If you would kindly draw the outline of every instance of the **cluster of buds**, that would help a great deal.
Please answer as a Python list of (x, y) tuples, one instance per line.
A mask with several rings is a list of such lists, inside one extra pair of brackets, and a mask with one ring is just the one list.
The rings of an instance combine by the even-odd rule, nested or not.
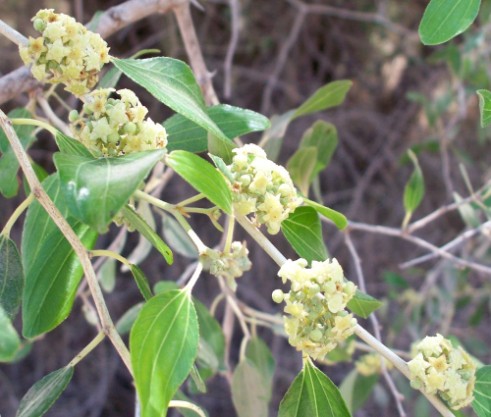
[(285, 329), (291, 345), (314, 359), (323, 358), (339, 344), (353, 334), (356, 323), (356, 319), (345, 310), (348, 302), (355, 295), (356, 287), (352, 282), (345, 280), (343, 270), (335, 258), (321, 262), (313, 261), (310, 269), (305, 259), (299, 259), (295, 261), (288, 260), (281, 268), (278, 274), (284, 282), (291, 281), (291, 290), (287, 294), (278, 289), (273, 292), (273, 300), (278, 303), (284, 301), (286, 305), (283, 311), (289, 315), (284, 317)]
[(420, 389), (429, 394), (439, 394), (442, 399), (446, 401), (451, 408), (457, 410), (470, 404), (473, 399), (476, 366), (468, 354), (460, 347), (454, 347), (449, 340), (438, 334), (433, 337), (428, 336), (413, 347), (413, 358), (408, 364), (411, 377), (411, 384), (413, 388)]
[(246, 242), (240, 242), (236, 241), (231, 243), (230, 251), (224, 252), (208, 248), (207, 251), (201, 254), (200, 258), (203, 263), (204, 269), (208, 270), (212, 275), (225, 278), (229, 287), (235, 291), (237, 286), (236, 279), (242, 276), (244, 272), (250, 270), (252, 265), (248, 257), (249, 252), (246, 246)]
[[(355, 366), (358, 373), (364, 376), (369, 376), (373, 375), (380, 374), (382, 370), (382, 357), (377, 353), (374, 352), (363, 355), (355, 362)], [(385, 361), (384, 365), (387, 369), (391, 369), (393, 365), (391, 362)]]
[(92, 89), (97, 83), (100, 70), (104, 64), (109, 62), (109, 49), (106, 42), (97, 34), (89, 31), (81, 24), (71, 17), (64, 14), (55, 13), (52, 9), (45, 9), (40, 11), (32, 18), (34, 29), (42, 35), (36, 38), (30, 37), (27, 46), (20, 46), (20, 55), (26, 65), (32, 64), (31, 71), (34, 77), (40, 81), (56, 84), (61, 83), (66, 84), (66, 90), (77, 96), (82, 96)]
[(276, 234), (280, 231), (281, 222), (287, 218), (302, 202), (298, 196), (289, 174), (284, 167), (278, 165), (268, 159), (263, 149), (253, 144), (249, 144), (233, 150), (235, 155), (229, 168), (231, 172), (235, 211), (241, 215), (247, 215), (253, 213), (258, 224), (265, 224), (270, 234)]
[(71, 129), (74, 136), (78, 139), (92, 152), (97, 155), (108, 156), (118, 156), (141, 151), (165, 148), (167, 144), (167, 136), (165, 128), (161, 125), (155, 123), (149, 118), (145, 119), (148, 111), (140, 102), (136, 95), (131, 90), (121, 89), (116, 91), (120, 98), (111, 98), (110, 96), (114, 89), (97, 89), (85, 97), (86, 101), (80, 114), (75, 109), (70, 113)]

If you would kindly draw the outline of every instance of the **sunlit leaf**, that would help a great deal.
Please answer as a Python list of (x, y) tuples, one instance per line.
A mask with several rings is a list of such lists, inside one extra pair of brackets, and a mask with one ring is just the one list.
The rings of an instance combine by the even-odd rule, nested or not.
[(487, 127), (491, 122), (491, 91), (482, 89), (476, 91), (479, 99), (480, 119), (481, 127)]
[(443, 43), (464, 32), (473, 22), (477, 16), (479, 11), (481, 0), (431, 0), (426, 8), (419, 27), (419, 34), (422, 43), (426, 45), (435, 45)]
[(378, 309), (383, 303), (371, 296), (359, 290), (358, 289), (352, 299), (348, 302), (347, 307), (355, 314), (361, 317), (366, 318), (374, 311)]
[(342, 104), (346, 96), (352, 85), (352, 81), (346, 80), (339, 80), (330, 83), (320, 88), (299, 107), (295, 111), (292, 117), (292, 119), (312, 113), (331, 108)]
[(352, 417), (338, 389), (327, 376), (314, 366), (311, 361), (307, 359), (303, 370), (298, 374), (282, 400), (279, 409), (278, 417)]
[(342, 230), (348, 226), (348, 221), (346, 217), (341, 213), (337, 211), (322, 205), (314, 201), (304, 198), (304, 203), (308, 206), (313, 208), (321, 215), (334, 223), (338, 229)]
[(54, 161), (59, 173), (63, 192), (66, 203), (72, 215), (92, 227), (100, 233), (106, 232), (112, 219), (125, 204), (154, 166), (164, 155), (165, 150), (153, 150), (112, 158), (103, 158), (95, 159), (83, 156), (58, 153), (54, 155)]
[[(80, 263), (71, 246), (39, 203), (34, 201), (28, 209), (23, 231), (21, 253), (25, 276), (25, 283), (22, 304), (23, 332), (25, 337), (31, 338), (51, 330), (63, 321), (70, 313), (79, 283), (83, 273)], [(47, 193), (83, 243), (88, 249), (92, 248), (97, 237), (96, 231), (72, 217), (68, 216), (68, 209), (62, 196), (60, 183), (58, 175), (51, 175), (42, 184)]]
[(222, 175), (211, 164), (195, 154), (185, 151), (173, 151), (168, 156), (166, 160), (167, 164), (199, 192), (203, 194), (212, 202), (229, 215), (232, 213), (232, 195), (228, 185)]
[(314, 147), (301, 147), (296, 151), (288, 161), (286, 166), (292, 180), (303, 195), (307, 197), (312, 176), (313, 177), (317, 159), (317, 149)]
[[(406, 212), (406, 219), (409, 219), (412, 214), (419, 206), (424, 196), (425, 192), (425, 185), (422, 171), (419, 165), (416, 155), (409, 149), (408, 154), (412, 161), (414, 166), (414, 170), (405, 186), (403, 199), (404, 203), (404, 207)], [(409, 220), (405, 220), (406, 222)]]
[(63, 133), (58, 131), (55, 137), (56, 144), (61, 152), (72, 155), (76, 155), (93, 159), (95, 159), (90, 152), (82, 143), (75, 139), (68, 136)]
[(474, 400), (472, 403), (472, 407), (476, 413), (480, 417), (487, 417), (491, 416), (491, 365), (481, 367), (476, 374), (476, 381), (474, 391)]
[(198, 349), (199, 335), (198, 321), (194, 307), (189, 294), (185, 291), (171, 290), (160, 294), (147, 301), (134, 324), (130, 334), (130, 347), (131, 359), (135, 382), (141, 407), (141, 417), (160, 417), (165, 416), (170, 401), (189, 373), (196, 357)]
[(290, 214), (288, 218), (282, 222), (281, 229), (284, 235), (298, 255), (310, 262), (313, 260), (320, 261), (324, 261), (328, 256), (326, 247), (323, 240), (321, 223), (318, 214), (314, 208), (306, 206), (302, 206), (297, 208), (294, 212)]
[(140, 292), (145, 300), (147, 301), (151, 299), (153, 295), (149, 283), (148, 279), (144, 273), (137, 265), (131, 264), (130, 266), (130, 270), (132, 274)]

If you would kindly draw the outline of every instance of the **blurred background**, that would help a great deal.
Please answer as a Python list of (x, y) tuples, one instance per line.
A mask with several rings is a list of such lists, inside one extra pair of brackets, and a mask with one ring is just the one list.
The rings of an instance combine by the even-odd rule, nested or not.
[[(465, 35), (441, 47), (422, 47), (416, 31), (427, 0), (322, 0), (310, 1), (208, 0), (200, 2), (202, 10), (193, 7), (193, 17), (203, 53), (220, 101), (260, 112), (269, 117), (294, 109), (322, 85), (335, 80), (350, 79), (354, 84), (343, 106), (299, 119), (289, 126), (278, 161), (284, 164), (296, 149), (303, 133), (318, 119), (333, 123), (338, 129), (339, 145), (329, 167), (320, 175), (320, 191), (325, 204), (345, 214), (350, 221), (400, 228), (404, 214), (402, 199), (404, 187), (413, 169), (405, 151), (411, 149), (418, 155), (427, 188), (423, 203), (414, 215), (416, 219), (456, 200), (455, 193), (464, 197), (488, 183), (491, 130), (480, 128), (476, 89), (490, 87), (489, 25), (490, 0), (484, 0), (479, 20)], [(413, 340), (438, 331), (456, 337), (470, 353), (485, 363), (491, 363), (489, 322), (490, 314), (490, 277), (452, 265), (437, 258), (410, 268), (401, 268), (400, 264), (428, 252), (403, 239), (355, 230), (350, 234), (361, 259), (369, 293), (385, 302), (378, 314), (385, 343), (392, 347), (408, 351)], [(47, 416), (125, 417), (134, 415), (134, 393), (131, 380), (109, 343), (104, 341), (78, 368), (66, 391)], [(95, 335), (83, 314), (81, 301), (77, 301), (69, 320), (34, 344), (29, 355), (17, 364), (0, 365), (0, 416), (13, 417), (21, 397), (36, 380), (67, 363)], [(158, 48), (162, 54), (188, 61), (173, 14), (151, 16), (120, 31), (108, 38), (112, 56), (127, 57), (144, 48)], [(123, 2), (90, 0), (56, 1), (0, 0), (0, 17), (25, 35), (34, 35), (30, 20), (39, 8), (50, 8), (72, 15), (85, 24), (99, 11)], [(249, 245), (254, 268), (239, 281), (238, 298), (251, 306), (269, 313), (281, 312), (270, 298), (271, 291), (279, 286), (275, 265), (254, 244)], [(469, 205), (467, 212), (451, 211), (419, 231), (416, 235), (440, 247), (455, 238), (487, 218), (487, 203), (484, 208)], [(301, 366), (301, 355), (269, 330), (259, 329), (259, 333), (269, 345), (277, 362), (270, 416), (274, 416), (282, 397)], [(213, 416), (235, 416), (228, 385), (219, 375), (210, 382), (207, 393), (191, 396)], [(118, 271), (115, 289), (106, 295), (111, 313), (116, 318), (141, 299), (129, 274)], [(177, 280), (189, 262), (179, 255), (174, 266), (168, 267), (154, 251), (141, 265), (153, 283), (163, 280)], [(382, 378), (357, 416), (395, 416), (395, 404)], [(342, 234), (326, 223), (325, 238), (330, 254), (340, 261), (347, 277), (356, 281), (354, 266)], [(457, 247), (454, 254), (489, 265), (489, 236), (481, 232)], [(398, 388), (406, 397), (404, 404), (409, 415), (421, 417), (434, 415), (424, 399), (409, 389), (406, 381), (393, 373)], [(50, 172), (54, 171), (50, 155), (57, 149), (51, 137), (41, 134), (29, 152), (33, 159)], [(0, 36), (0, 77), (22, 65), (16, 46)], [(164, 121), (172, 113), (123, 77), (119, 86), (135, 89), (155, 121)], [(198, 284), (196, 296), (208, 305), (220, 291), (213, 277), (206, 275)], [(161, 198), (175, 203), (189, 195), (190, 190), (176, 179), (165, 190)], [(322, 367), (336, 384), (340, 384), (353, 366), (351, 362)], [(207, 244), (216, 244), (219, 238), (205, 219), (191, 220)], [(4, 224), (23, 196), (11, 199), (0, 198), (0, 224)], [(230, 71), (224, 69), (232, 32), (237, 31), (239, 37)], [(26, 104), (29, 96), (22, 94), (1, 106), (4, 112)], [(235, 330), (232, 348), (232, 365), (237, 358), (241, 337), (240, 329)], [(296, 256), (281, 236), (272, 239), (289, 258)], [(101, 247), (111, 242), (117, 232), (113, 230), (99, 240)], [(130, 234), (124, 253), (130, 253), (138, 239)], [(20, 227), (13, 231), (13, 238), (20, 243)], [(244, 140), (258, 142), (260, 135), (251, 135)], [(234, 16), (232, 5), (240, 6)], [(62, 108), (59, 117), (67, 117)]]

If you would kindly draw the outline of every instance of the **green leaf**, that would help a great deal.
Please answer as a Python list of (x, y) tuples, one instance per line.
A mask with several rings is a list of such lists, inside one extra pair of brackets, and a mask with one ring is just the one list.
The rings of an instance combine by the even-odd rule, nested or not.
[(138, 315), (143, 307), (144, 303), (143, 302), (135, 305), (128, 309), (120, 318), (115, 325), (117, 330), (120, 335), (124, 335), (130, 332), (131, 328), (136, 320)]
[(419, 35), (422, 43), (426, 45), (435, 45), (443, 43), (464, 32), (473, 22), (477, 16), (479, 11), (481, 0), (431, 0), (426, 8), (419, 27)]
[[(23, 231), (21, 252), (25, 276), (25, 283), (22, 303), (23, 333), (25, 337), (31, 338), (51, 330), (63, 321), (69, 315), (83, 271), (77, 258), (71, 246), (38, 202), (33, 202), (28, 209)], [(47, 193), (87, 248), (91, 249), (95, 243), (97, 234), (87, 226), (72, 217), (68, 217), (68, 210), (62, 196), (60, 183), (58, 175), (51, 175), (42, 184)]]
[[(7, 198), (13, 197), (18, 194), (19, 183), (17, 177), (19, 166), (15, 155), (11, 148), (4, 131), (0, 128), (0, 150), (2, 154), (0, 158), (0, 194)], [(34, 138), (32, 134), (34, 130), (34, 126), (24, 125), (14, 125), (14, 129), (23, 147), (27, 149), (33, 140)], [(32, 118), (30, 112), (22, 108), (11, 110), (8, 115), (9, 118)]]
[(338, 229), (342, 230), (348, 226), (348, 221), (346, 217), (341, 213), (332, 209), (322, 205), (314, 201), (304, 198), (304, 203), (308, 206), (313, 208), (321, 215), (334, 223)]
[(159, 57), (139, 60), (131, 59), (120, 59), (112, 58), (112, 62), (126, 75), (149, 92), (156, 98), (176, 112), (191, 120), (221, 140), (228, 142), (229, 140), (208, 115), (205, 106), (201, 91), (189, 66), (183, 62), (172, 58)]
[(232, 400), (237, 413), (238, 417), (268, 417), (268, 403), (271, 397), (265, 393), (268, 387), (264, 386), (264, 380), (261, 373), (254, 363), (247, 359), (243, 359), (234, 370), (231, 387), (232, 393)]
[(153, 297), (152, 291), (149, 284), (148, 279), (144, 273), (137, 265), (131, 264), (130, 266), (130, 270), (139, 289), (146, 302)]
[(310, 263), (312, 260), (323, 261), (329, 256), (323, 240), (321, 223), (318, 214), (314, 208), (306, 206), (296, 207), (294, 212), (290, 214), (288, 218), (282, 222), (281, 229), (285, 237), (299, 256), (305, 259)]
[(22, 294), (24, 285), (24, 276), (21, 259), (16, 245), (11, 239), (4, 235), (0, 235), (0, 306), (11, 320), (15, 318), (21, 303)]
[(491, 365), (481, 367), (476, 374), (476, 381), (474, 391), (474, 400), (472, 403), (472, 407), (476, 414), (480, 417), (487, 417), (491, 416)]
[(366, 318), (374, 311), (378, 309), (383, 303), (371, 296), (357, 289), (356, 292), (352, 299), (348, 302), (347, 307), (355, 314), (361, 317)]
[(379, 379), (379, 375), (377, 374), (369, 376), (364, 376), (360, 374), (355, 370), (352, 370), (343, 381), (339, 388), (348, 408), (352, 412), (354, 412), (361, 408), (370, 396)]
[(9, 362), (15, 359), (20, 348), (21, 342), (16, 330), (13, 326), (9, 317), (4, 309), (0, 305), (0, 362)]
[(332, 156), (336, 149), (338, 144), (338, 136), (336, 127), (332, 124), (320, 120), (314, 123), (304, 134), (300, 144), (300, 148), (314, 147), (317, 151), (317, 159), (313, 169), (312, 175), (310, 179), (310, 182), (324, 169), (328, 166), (331, 160)]
[(71, 380), (75, 368), (67, 366), (51, 373), (47, 375), (33, 385), (24, 396), (21, 401), (17, 412), (16, 417), (40, 417), (47, 412), (66, 388)]
[(83, 156), (58, 153), (54, 155), (54, 161), (59, 173), (63, 192), (66, 203), (72, 215), (92, 227), (100, 233), (106, 232), (112, 219), (125, 204), (131, 196), (138, 188), (155, 164), (163, 157), (165, 150), (155, 150), (131, 154), (115, 158), (105, 158), (95, 159)]
[(286, 166), (294, 183), (299, 189), (304, 196), (308, 196), (309, 188), (311, 183), (311, 179), (314, 175), (314, 171), (317, 159), (317, 149), (314, 147), (302, 147), (297, 150), (288, 161)]
[(352, 417), (338, 389), (327, 376), (315, 367), (309, 359), (307, 359), (303, 370), (297, 376), (288, 390), (280, 404), (278, 417)]
[(189, 294), (185, 291), (171, 290), (155, 296), (144, 305), (130, 333), (130, 347), (131, 359), (135, 382), (141, 406), (141, 417), (161, 417), (166, 415), (169, 403), (179, 387), (188, 376), (197, 354), (199, 338), (198, 322), (195, 310)]
[(187, 258), (193, 259), (197, 259), (199, 255), (196, 247), (189, 236), (175, 219), (169, 215), (162, 213), (162, 229), (164, 237), (169, 243), (174, 251)]
[(65, 154), (76, 155), (93, 159), (95, 159), (88, 149), (79, 141), (66, 135), (59, 131), (56, 133), (55, 140), (57, 145), (60, 151)]
[(298, 117), (324, 110), (340, 105), (344, 101), (346, 96), (352, 85), (352, 81), (346, 80), (340, 80), (329, 83), (320, 88), (299, 107), (295, 111), (292, 117), (292, 120)]
[(404, 197), (403, 197), (406, 216), (411, 216), (413, 212), (417, 209), (421, 202), (423, 198), (425, 191), (425, 187), (423, 175), (416, 156), (411, 150), (408, 150), (408, 154), (412, 161), (414, 166), (413, 172), (411, 176), (406, 184), (404, 191)]
[[(31, 160), (31, 164), (36, 175), (39, 181), (42, 182), (49, 176), (48, 172), (42, 167), (38, 164), (32, 161)], [(25, 195), (29, 195), (30, 193), (30, 187), (24, 175), (23, 177), (23, 186), (25, 194)]]
[(226, 369), (225, 360), (225, 338), (221, 326), (204, 305), (196, 299), (194, 302), (199, 324), (200, 339), (198, 355), (198, 363), (201, 368), (206, 368), (211, 370), (211, 376), (218, 372)]
[(475, 91), (478, 95), (479, 100), (480, 118), (481, 127), (488, 127), (491, 123), (491, 91), (483, 89)]
[(275, 369), (275, 360), (269, 348), (263, 340), (256, 336), (248, 341), (246, 348), (245, 357), (253, 364), (260, 373), (263, 381), (261, 385), (264, 390), (264, 394), (268, 402), (271, 398), (272, 392), (272, 386)]
[[(243, 135), (253, 132), (262, 131), (269, 127), (270, 123), (266, 117), (253, 111), (231, 106), (229, 105), (221, 104), (207, 108), (207, 114), (230, 140)], [(176, 114), (165, 121), (163, 125), (166, 129), (168, 136), (168, 143), (167, 148), (169, 151), (178, 150), (184, 150), (195, 153), (207, 151), (208, 147), (208, 135), (206, 130), (187, 118), (179, 114)]]
[(123, 206), (122, 211), (123, 215), (128, 222), (133, 227), (147, 239), (162, 255), (168, 264), (173, 264), (173, 254), (171, 250), (168, 246), (160, 237), (146, 222), (138, 213), (128, 206)]
[(166, 162), (169, 166), (198, 191), (203, 194), (213, 203), (228, 214), (232, 214), (232, 195), (228, 185), (221, 173), (216, 170), (211, 164), (195, 154), (185, 151), (174, 151), (168, 155)]

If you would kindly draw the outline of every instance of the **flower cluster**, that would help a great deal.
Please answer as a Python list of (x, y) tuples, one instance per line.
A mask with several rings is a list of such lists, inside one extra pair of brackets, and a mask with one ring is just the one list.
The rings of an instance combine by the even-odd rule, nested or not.
[[(355, 362), (355, 366), (358, 373), (364, 376), (369, 376), (373, 375), (380, 374), (382, 370), (382, 360), (381, 356), (377, 353), (374, 352), (363, 355)], [(385, 360), (385, 366), (388, 370), (392, 368), (392, 363)]]
[(167, 144), (167, 135), (165, 129), (162, 125), (154, 123), (151, 119), (145, 119), (148, 111), (140, 102), (136, 95), (131, 90), (123, 89), (116, 91), (120, 98), (109, 98), (114, 89), (98, 89), (86, 96), (86, 101), (80, 114), (74, 110), (70, 113), (71, 129), (75, 137), (79, 139), (90, 151), (98, 155), (107, 156), (117, 156), (141, 151), (165, 148)]
[(252, 265), (248, 257), (249, 252), (246, 246), (246, 242), (240, 242), (236, 241), (231, 244), (230, 251), (226, 253), (216, 250), (210, 248), (204, 253), (200, 257), (205, 269), (209, 271), (212, 275), (225, 278), (230, 288), (235, 291), (237, 285), (235, 280), (243, 275), (244, 272), (250, 270)]
[(289, 342), (299, 350), (315, 359), (322, 358), (340, 343), (353, 334), (356, 323), (356, 319), (344, 309), (355, 293), (357, 287), (351, 282), (345, 280), (342, 268), (336, 259), (328, 260), (322, 262), (312, 261), (312, 268), (307, 268), (308, 262), (304, 259), (299, 259), (295, 261), (288, 260), (281, 268), (278, 274), (285, 283), (288, 279), (291, 283), (291, 289), (287, 294), (278, 289), (273, 292), (273, 300), (278, 303), (285, 301), (286, 305), (284, 311), (289, 315), (284, 317), (285, 330), (289, 337)]
[(62, 83), (66, 85), (66, 90), (77, 96), (82, 96), (92, 89), (97, 83), (100, 70), (104, 64), (109, 62), (109, 49), (105, 41), (97, 34), (89, 31), (81, 24), (71, 17), (64, 14), (55, 13), (52, 9), (45, 9), (39, 11), (33, 19), (33, 27), (42, 35), (36, 38), (29, 37), (28, 46), (20, 46), (20, 55), (26, 65), (32, 64), (31, 70), (34, 77), (40, 81), (52, 83)]
[(254, 213), (256, 221), (260, 224), (265, 224), (269, 233), (274, 234), (279, 232), (281, 224), (297, 206), (301, 205), (301, 199), (297, 197), (297, 192), (288, 173), (285, 168), (276, 164), (268, 159), (263, 149), (253, 144), (249, 144), (233, 150), (235, 154), (232, 163), (229, 167), (232, 178), (232, 188), (234, 199), (234, 206), (237, 213), (243, 215)]
[(460, 347), (454, 347), (449, 340), (438, 334), (433, 337), (426, 337), (413, 347), (413, 358), (408, 364), (411, 376), (411, 384), (415, 389), (420, 389), (429, 394), (439, 394), (441, 398), (445, 400), (452, 409), (459, 409), (472, 403), (476, 366), (468, 354)]

